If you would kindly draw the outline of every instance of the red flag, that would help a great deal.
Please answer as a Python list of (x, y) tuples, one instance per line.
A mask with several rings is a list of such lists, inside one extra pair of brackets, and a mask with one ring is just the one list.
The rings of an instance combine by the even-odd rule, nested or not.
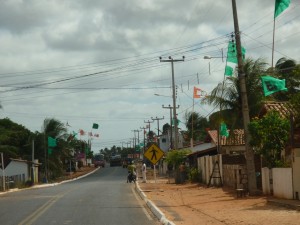
[(193, 98), (200, 98), (201, 96), (201, 89), (200, 88), (194, 87)]
[(83, 135), (81, 136), (85, 135), (85, 134), (84, 130), (80, 129), (79, 131), (80, 135)]

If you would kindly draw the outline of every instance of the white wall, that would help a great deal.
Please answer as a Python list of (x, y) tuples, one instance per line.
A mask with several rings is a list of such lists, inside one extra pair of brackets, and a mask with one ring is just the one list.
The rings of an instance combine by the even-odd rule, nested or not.
[[(5, 169), (5, 175), (6, 177), (11, 176), (21, 175), (23, 177), (24, 175), (24, 181), (28, 180), (28, 164), (25, 162), (11, 161), (7, 167)], [(2, 176), (2, 169), (0, 172), (0, 176)]]
[(278, 197), (279, 198), (289, 199), (293, 199), (293, 195), (292, 178), (292, 168), (273, 168), (272, 170), (273, 180), (273, 184), (274, 196)]
[(263, 193), (267, 195), (271, 195), (272, 194), (271, 191), (272, 189), (270, 183), (270, 169), (266, 167), (262, 168), (262, 185)]
[[(210, 180), (210, 177), (214, 172), (213, 176), (217, 176), (215, 177), (221, 176), (223, 180), (222, 161), (222, 156), (220, 155), (216, 155), (214, 156), (209, 156), (199, 157), (198, 160), (198, 169), (200, 170), (202, 179), (202, 183), (204, 183), (208, 185)], [(211, 183), (211, 185), (215, 185), (218, 186), (221, 184), (221, 180), (218, 178), (212, 178)], [(215, 167), (215, 171), (213, 171), (216, 160), (217, 161), (219, 162), (219, 167), (220, 171), (217, 170), (217, 166)]]
[[(294, 199), (300, 198), (300, 149), (298, 148), (293, 150), (293, 167), (292, 165), (293, 173), (293, 181), (294, 195)], [(298, 193), (298, 197), (297, 195)]]

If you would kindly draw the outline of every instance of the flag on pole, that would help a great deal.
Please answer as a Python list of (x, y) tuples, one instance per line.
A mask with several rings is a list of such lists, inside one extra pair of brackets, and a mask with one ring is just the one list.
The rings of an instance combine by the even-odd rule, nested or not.
[(290, 1), (291, 0), (277, 0), (275, 1), (275, 5), (274, 18), (275, 18), (280, 15), (283, 11), (289, 7)]
[(99, 125), (97, 123), (93, 123), (92, 129), (93, 128), (94, 129), (98, 129)]
[(231, 66), (227, 65), (226, 64), (225, 71), (225, 75), (228, 76), (232, 76), (233, 74), (233, 68)]
[(201, 96), (201, 89), (196, 87), (194, 87), (193, 96), (193, 98), (200, 98)]
[(179, 125), (181, 121), (178, 119), (172, 119), (172, 125), (175, 125), (175, 121), (177, 121), (177, 125)]
[(48, 136), (48, 147), (56, 147), (57, 146), (56, 139), (52, 138), (53, 137)]
[[(232, 41), (230, 41), (228, 45), (227, 55), (227, 59), (225, 69), (224, 75), (227, 76), (232, 76), (234, 68), (238, 62), (237, 55), (236, 43), (235, 43)], [(242, 47), (242, 59), (245, 60), (245, 57), (246, 49)]]
[(229, 132), (228, 132), (226, 124), (223, 122), (222, 122), (220, 126), (220, 135), (223, 136), (228, 137), (229, 136)]
[[(227, 58), (227, 62), (231, 62), (236, 64), (238, 63), (237, 54), (236, 43), (230, 41), (228, 45)], [(242, 57), (244, 61), (245, 57), (246, 49), (242, 47)]]
[(270, 76), (261, 76), (262, 85), (265, 97), (266, 96), (270, 95), (276, 92), (283, 91), (287, 91), (287, 89), (285, 85), (285, 79), (281, 80)]

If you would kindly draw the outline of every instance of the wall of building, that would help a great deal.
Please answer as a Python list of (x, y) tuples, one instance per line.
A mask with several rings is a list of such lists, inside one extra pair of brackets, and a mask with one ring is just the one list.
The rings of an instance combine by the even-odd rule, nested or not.
[(300, 148), (295, 148), (297, 149), (293, 149), (293, 156), (292, 165), (293, 179), (293, 183), (294, 199), (299, 199), (300, 197)]
[(289, 199), (293, 199), (293, 195), (292, 178), (292, 169), (290, 168), (273, 168), (272, 171), (273, 180), (273, 184), (274, 196), (281, 198)]
[(293, 183), (292, 168), (274, 168), (270, 169), (265, 167), (262, 171), (263, 191), (264, 194), (273, 194), (274, 197), (286, 199), (293, 199)]
[[(11, 161), (4, 170), (5, 174), (4, 174), (6, 178), (8, 178), (7, 180), (13, 181), (14, 184), (22, 183), (28, 180), (29, 178), (29, 171), (28, 164), (25, 162), (15, 161)], [(0, 173), (1, 179), (2, 181), (2, 169), (0, 169)], [(2, 188), (2, 183), (1, 186)]]

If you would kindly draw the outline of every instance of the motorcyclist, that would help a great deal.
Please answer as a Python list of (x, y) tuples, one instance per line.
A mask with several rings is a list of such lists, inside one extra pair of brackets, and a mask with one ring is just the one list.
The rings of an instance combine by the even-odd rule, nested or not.
[(135, 183), (136, 177), (136, 166), (135, 166), (133, 161), (131, 161), (127, 168), (128, 170), (127, 183), (130, 182), (134, 181)]

